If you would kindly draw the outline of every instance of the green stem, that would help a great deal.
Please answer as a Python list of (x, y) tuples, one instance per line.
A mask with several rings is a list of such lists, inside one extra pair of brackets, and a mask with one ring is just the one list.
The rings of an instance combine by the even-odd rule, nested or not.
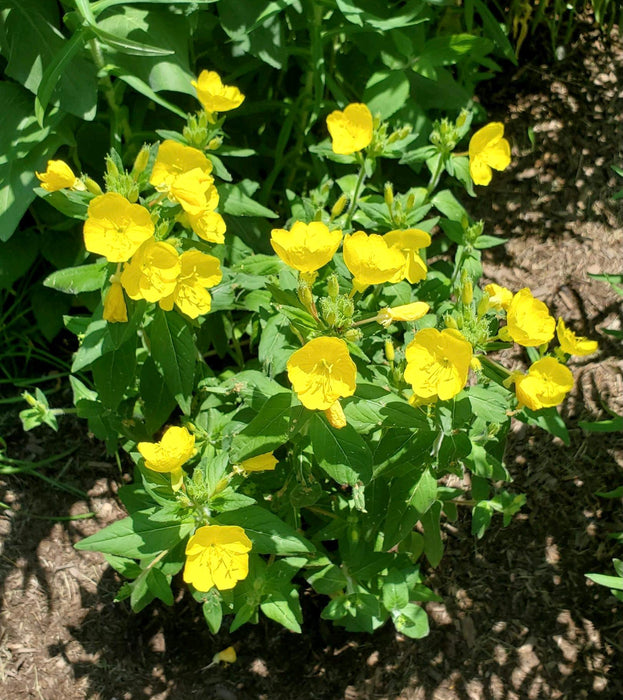
[(437, 186), (445, 165), (447, 154), (443, 153), (440, 153), (440, 157), (437, 164), (435, 171), (431, 175), (431, 177), (427, 189), (429, 196)]
[(349, 207), (346, 217), (344, 228), (349, 229), (351, 224), (352, 218), (355, 212), (357, 206), (360, 190), (365, 180), (365, 159), (359, 152), (357, 155), (360, 160), (360, 168), (358, 177), (353, 194), (352, 200)]

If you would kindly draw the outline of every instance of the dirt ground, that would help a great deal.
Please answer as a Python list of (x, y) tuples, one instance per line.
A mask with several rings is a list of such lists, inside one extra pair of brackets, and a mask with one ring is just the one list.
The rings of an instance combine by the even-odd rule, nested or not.
[[(524, 46), (522, 68), (484, 85), (481, 98), (495, 120), (503, 121), (513, 145), (513, 162), (472, 205), (470, 210), (487, 222), (487, 232), (508, 237), (509, 243), (486, 257), (486, 276), (515, 290), (527, 285), (578, 333), (600, 340), (599, 354), (575, 362), (576, 389), (563, 408), (573, 442), (568, 449), (548, 434), (515, 424), (506, 458), (517, 491), (527, 494), (527, 505), (506, 529), (491, 529), (480, 542), (471, 537), (468, 517), (445, 527), (447, 552), (437, 570), (427, 570), (428, 582), (445, 601), (426, 606), (432, 619), (430, 637), (419, 641), (408, 640), (387, 627), (370, 636), (349, 634), (318, 619), (321, 604), (312, 593), (303, 595), (306, 633), (297, 636), (268, 621), (211, 637), (194, 602), (181, 592), (176, 607), (154, 606), (135, 616), (126, 605), (112, 602), (120, 582), (99, 554), (73, 550), (75, 541), (123, 515), (114, 494), (121, 477), (117, 466), (96, 441), (85, 440), (83, 425), (64, 418), (60, 434), (21, 432), (12, 412), (0, 413), (0, 434), (6, 439), (8, 456), (36, 461), (75, 447), (62, 481), (86, 492), (84, 497), (54, 490), (34, 477), (6, 477), (0, 483), (0, 532), (3, 542), (0, 557), (0, 700), (119, 700), (199, 698), (209, 700), (340, 700), (518, 700), (544, 698), (619, 700), (623, 697), (623, 605), (584, 577), (586, 572), (611, 572), (611, 559), (623, 552), (606, 534), (623, 530), (621, 500), (606, 500), (594, 494), (623, 484), (623, 436), (585, 433), (576, 421), (608, 417), (604, 405), (623, 412), (623, 353), (620, 343), (603, 332), (621, 327), (621, 299), (587, 272), (623, 272), (623, 208), (610, 197), (623, 183), (610, 169), (611, 164), (623, 165), (623, 47), (588, 28), (562, 61), (541, 63), (535, 47)], [(207, 667), (215, 652), (231, 644), (237, 648), (238, 661), (230, 667)], [(72, 521), (67, 517), (92, 512), (95, 518)]]

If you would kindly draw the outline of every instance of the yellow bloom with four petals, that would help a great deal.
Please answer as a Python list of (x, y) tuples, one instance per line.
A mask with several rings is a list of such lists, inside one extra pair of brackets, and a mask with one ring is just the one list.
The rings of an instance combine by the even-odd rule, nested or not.
[(508, 167), (511, 159), (509, 142), (503, 138), (504, 126), (501, 122), (493, 122), (476, 131), (469, 142), (469, 168), (471, 177), (475, 185), (488, 185), (492, 177), (491, 168), (501, 171)]
[(272, 229), (271, 234), (271, 245), (279, 257), (289, 266), (303, 273), (309, 273), (317, 271), (331, 260), (339, 247), (342, 237), (342, 230), (336, 230), (330, 231), (324, 223), (315, 221), (308, 224), (296, 220), (290, 231), (283, 229)]
[(367, 286), (392, 281), (405, 270), (405, 257), (399, 248), (389, 245), (383, 236), (375, 234), (368, 235), (364, 232), (358, 231), (351, 235), (347, 235), (344, 240), (343, 251), (344, 261), (349, 270), (353, 275), (353, 286), (356, 291), (363, 291)]
[(507, 385), (514, 381), (516, 394), (520, 407), (525, 406), (534, 411), (544, 408), (556, 406), (562, 402), (567, 394), (573, 387), (573, 375), (567, 367), (552, 357), (544, 357), (531, 365), (527, 373), (513, 372), (504, 385)]
[(180, 204), (186, 213), (195, 216), (202, 214), (205, 211), (210, 209), (210, 200), (213, 200), (216, 189), (214, 186), (214, 179), (198, 167), (180, 175), (174, 179), (169, 188), (168, 193), (170, 198)]
[(320, 337), (311, 340), (298, 350), (293, 353), (287, 363), (288, 377), (302, 404), (310, 410), (325, 410), (331, 408), (339, 398), (353, 395), (356, 387), (356, 366), (349, 354), (346, 342), (342, 339), (331, 337)]
[(576, 356), (584, 356), (589, 355), (597, 351), (598, 347), (598, 342), (590, 340), (585, 337), (579, 337), (572, 331), (566, 327), (562, 318), (559, 318), (556, 330), (558, 340), (560, 344), (560, 349), (565, 353)]
[(190, 171), (198, 168), (206, 175), (210, 175), (213, 167), (211, 161), (198, 149), (184, 145), (172, 140), (165, 140), (159, 146), (157, 156), (150, 178), (150, 184), (159, 189), (165, 189), (170, 187), (178, 177)]
[(211, 307), (211, 296), (206, 288), (216, 286), (222, 279), (222, 272), (220, 268), (220, 262), (216, 257), (193, 250), (184, 252), (179, 258), (180, 268), (179, 274), (175, 282), (175, 286), (171, 293), (164, 298), (160, 299), (159, 304), (161, 308), (167, 311), (172, 309), (174, 304), (185, 314), (191, 318), (196, 318), (200, 315), (208, 313)]
[(109, 262), (127, 262), (145, 241), (152, 237), (155, 229), (150, 213), (146, 208), (138, 204), (131, 203), (120, 194), (111, 192), (95, 197), (89, 204), (83, 230), (85, 247), (88, 251), (105, 256)]
[(415, 403), (429, 403), (438, 399), (447, 400), (457, 395), (466, 384), (473, 352), (471, 345), (459, 331), (454, 329), (445, 329), (440, 332), (433, 328), (427, 328), (417, 332), (407, 347), (405, 353), (407, 364), (404, 374), (405, 380), (413, 386)]
[(343, 111), (335, 110), (327, 117), (326, 122), (332, 141), (332, 148), (335, 154), (348, 155), (360, 151), (371, 143), (373, 132), (373, 120), (371, 112), (365, 104), (359, 103), (354, 103), (348, 105)]
[(147, 442), (138, 442), (138, 449), (145, 461), (145, 467), (160, 473), (171, 473), (172, 490), (179, 490), (183, 482), (183, 474), (182, 465), (192, 457), (194, 452), (195, 437), (185, 427), (171, 426), (164, 433), (160, 441), (155, 443)]
[(397, 278), (391, 281), (397, 282), (406, 279), (410, 284), (414, 284), (426, 278), (427, 270), (427, 265), (419, 254), (419, 250), (428, 247), (431, 243), (431, 236), (426, 232), (419, 229), (406, 229), (404, 230), (394, 230), (387, 233), (383, 236), (388, 245), (399, 249), (405, 255), (405, 265), (404, 270)]
[(35, 176), (40, 180), (42, 188), (49, 192), (53, 192), (68, 188), (74, 188), (84, 190), (85, 186), (81, 181), (73, 172), (69, 165), (61, 160), (48, 160), (46, 170), (44, 173), (35, 172)]
[(492, 283), (485, 286), (484, 290), (488, 298), (488, 302), (487, 307), (490, 308), (508, 310), (510, 304), (513, 298), (513, 294), (508, 288)]
[(241, 105), (245, 98), (238, 88), (234, 86), (224, 85), (218, 73), (214, 71), (203, 70), (196, 81), (191, 82), (192, 86), (196, 89), (198, 99), (206, 111), (211, 112), (223, 112), (232, 110), (237, 108)]
[(165, 242), (157, 242), (152, 238), (143, 244), (132, 258), (130, 262), (125, 265), (121, 277), (121, 282), (128, 296), (134, 300), (143, 299), (149, 302), (155, 302), (168, 296), (174, 292), (181, 269), (180, 257), (173, 246)]
[(555, 320), (550, 315), (547, 306), (541, 301), (533, 297), (529, 288), (523, 288), (513, 296), (507, 310), (507, 326), (502, 328), (499, 335), (504, 340), (511, 339), (520, 345), (527, 347), (536, 347), (548, 342), (553, 338), (555, 329)]
[(219, 590), (227, 590), (233, 588), (239, 580), (243, 580), (248, 574), (248, 552), (252, 549), (252, 544), (242, 527), (236, 526), (207, 525), (198, 528), (188, 541), (185, 552), (186, 560), (182, 580), (193, 585), (196, 590), (206, 592), (215, 587)]

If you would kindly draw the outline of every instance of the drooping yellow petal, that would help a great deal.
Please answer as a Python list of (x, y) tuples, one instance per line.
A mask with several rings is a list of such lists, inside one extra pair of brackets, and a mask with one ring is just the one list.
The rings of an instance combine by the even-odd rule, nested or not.
[(342, 407), (338, 399), (329, 408), (325, 409), (325, 416), (332, 427), (336, 429), (341, 429), (347, 426), (347, 421)]
[(235, 109), (241, 105), (245, 98), (237, 87), (224, 85), (218, 73), (214, 71), (203, 70), (196, 81), (191, 82), (192, 86), (196, 88), (198, 99), (206, 111), (211, 112), (223, 112)]
[(124, 297), (122, 286), (120, 282), (113, 282), (107, 292), (105, 297), (102, 318), (110, 323), (127, 322), (128, 318), (127, 313), (127, 309)]
[(418, 301), (408, 304), (395, 307), (386, 307), (380, 310), (376, 320), (386, 328), (394, 321), (407, 322), (413, 322), (421, 318), (427, 314), (430, 308), (427, 303)]
[(241, 468), (248, 472), (270, 471), (274, 470), (278, 462), (273, 453), (269, 452), (245, 460), (240, 463)]
[(584, 356), (589, 355), (597, 351), (598, 347), (598, 343), (583, 337), (576, 336), (574, 332), (567, 328), (562, 318), (559, 317), (556, 331), (561, 350), (565, 353), (576, 356)]

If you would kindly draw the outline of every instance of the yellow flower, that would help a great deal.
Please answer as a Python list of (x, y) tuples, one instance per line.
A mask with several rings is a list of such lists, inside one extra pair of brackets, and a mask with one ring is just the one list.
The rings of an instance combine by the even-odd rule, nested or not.
[(528, 288), (523, 288), (513, 296), (507, 310), (507, 326), (500, 331), (500, 337), (505, 340), (511, 339), (520, 345), (527, 347), (536, 347), (548, 342), (554, 337), (555, 321), (549, 314), (548, 308), (542, 301), (535, 299)]
[(387, 328), (391, 323), (396, 321), (407, 322), (412, 322), (421, 318), (427, 314), (430, 308), (428, 304), (424, 302), (413, 302), (408, 304), (395, 307), (388, 307), (382, 308), (376, 318), (377, 322)]
[(582, 356), (590, 355), (598, 349), (598, 345), (596, 341), (592, 341), (584, 337), (577, 337), (574, 332), (567, 328), (562, 318), (559, 318), (556, 331), (561, 350), (569, 355)]
[(348, 155), (363, 149), (371, 143), (373, 131), (373, 120), (370, 110), (365, 104), (354, 103), (348, 105), (343, 111), (335, 110), (327, 117), (326, 123), (332, 140), (332, 148), (335, 154)]
[(123, 289), (120, 282), (111, 279), (112, 283), (105, 296), (103, 312), (103, 319), (111, 323), (122, 322), (127, 322), (128, 318), (127, 313), (127, 309), (123, 293)]
[(206, 111), (211, 112), (223, 112), (232, 110), (238, 108), (246, 98), (237, 87), (224, 85), (218, 73), (211, 71), (203, 70), (198, 77), (197, 81), (191, 81), (192, 86), (196, 88), (198, 99)]
[(142, 245), (133, 257), (131, 261), (125, 265), (121, 278), (121, 282), (128, 296), (133, 299), (144, 299), (150, 302), (155, 302), (168, 296), (174, 292), (181, 269), (180, 257), (173, 246), (164, 242), (157, 242), (152, 238)]
[(42, 173), (35, 172), (36, 177), (41, 181), (41, 187), (49, 192), (54, 192), (62, 189), (69, 188), (85, 189), (84, 185), (75, 175), (69, 166), (63, 160), (48, 160), (46, 171)]
[(484, 290), (488, 297), (488, 308), (508, 310), (510, 304), (513, 298), (513, 294), (508, 288), (492, 283), (485, 286)]
[(209, 201), (214, 182), (213, 178), (200, 169), (196, 168), (176, 177), (168, 191), (169, 197), (180, 204), (186, 213), (193, 215), (199, 215), (208, 208)]
[(179, 258), (180, 270), (173, 291), (164, 298), (160, 298), (159, 305), (166, 311), (171, 310), (174, 304), (185, 314), (192, 319), (209, 312), (211, 307), (211, 296), (205, 287), (213, 287), (221, 281), (222, 277), (219, 260), (215, 257), (193, 250), (184, 252)]
[(138, 204), (131, 203), (124, 197), (117, 193), (111, 192), (95, 197), (89, 204), (83, 231), (85, 246), (88, 251), (105, 256), (109, 262), (125, 262), (135, 253), (142, 243), (153, 235), (155, 228), (149, 212), (146, 208)]
[(343, 249), (344, 262), (353, 276), (353, 286), (355, 290), (362, 291), (369, 285), (393, 281), (398, 276), (402, 274), (405, 268), (405, 256), (397, 247), (389, 246), (384, 237), (374, 234), (368, 235), (360, 230), (353, 234), (345, 237)]
[(183, 477), (182, 465), (193, 456), (195, 440), (194, 435), (190, 434), (185, 427), (170, 426), (164, 433), (160, 441), (155, 443), (147, 442), (138, 442), (138, 450), (143, 457), (147, 468), (160, 473), (171, 473), (172, 489), (177, 491), (182, 487)]
[(186, 548), (186, 561), (183, 574), (184, 581), (193, 585), (196, 590), (206, 592), (215, 586), (219, 590), (227, 590), (233, 588), (239, 580), (243, 580), (248, 574), (248, 553), (252, 547), (252, 543), (242, 528), (238, 526), (207, 525), (198, 528), (188, 541)]
[(348, 352), (348, 348), (344, 340), (332, 337), (319, 337), (308, 342), (300, 349), (293, 353), (287, 363), (288, 377), (302, 404), (307, 408), (313, 410), (327, 410), (340, 398), (353, 395), (356, 387), (356, 367)]
[(291, 231), (283, 229), (272, 229), (271, 234), (271, 245), (279, 257), (289, 266), (303, 273), (310, 273), (316, 271), (328, 263), (336, 252), (342, 239), (342, 230), (336, 230), (330, 231), (323, 222), (312, 222), (308, 224), (297, 220), (293, 225)]
[(273, 453), (269, 452), (248, 459), (241, 462), (239, 466), (247, 472), (270, 471), (274, 470), (278, 462)]
[(567, 367), (551, 357), (545, 357), (531, 365), (527, 374), (513, 373), (508, 379), (515, 382), (516, 395), (520, 406), (525, 406), (534, 411), (544, 408), (556, 406), (562, 402), (573, 386), (573, 375)]
[(222, 216), (216, 212), (206, 209), (195, 215), (187, 214), (188, 226), (202, 239), (212, 243), (224, 243), (224, 234), (226, 230), (226, 224)]
[(492, 177), (491, 167), (502, 172), (510, 163), (510, 143), (503, 138), (504, 126), (501, 122), (493, 122), (478, 130), (472, 137), (469, 144), (469, 164), (470, 174), (474, 183), (478, 185), (488, 185)]
[(412, 285), (426, 278), (427, 271), (427, 267), (420, 255), (418, 251), (429, 246), (431, 242), (431, 236), (426, 232), (419, 229), (408, 229), (404, 230), (394, 230), (389, 232), (383, 236), (388, 245), (399, 249), (405, 255), (405, 265), (404, 270), (398, 277), (392, 281), (396, 282), (406, 278)]
[(428, 328), (418, 331), (406, 349), (407, 364), (404, 375), (406, 381), (412, 385), (416, 401), (420, 403), (429, 403), (437, 399), (446, 400), (455, 396), (465, 387), (472, 357), (472, 348), (470, 344), (458, 330), (446, 329), (439, 331), (433, 328)]
[(164, 190), (170, 188), (178, 177), (192, 170), (199, 169), (207, 176), (212, 172), (212, 164), (206, 156), (198, 149), (184, 145), (172, 140), (165, 140), (160, 144), (156, 160), (150, 178), (150, 184), (157, 188)]
[(348, 424), (342, 407), (338, 399), (329, 408), (325, 409), (325, 416), (332, 427), (336, 429), (342, 429)]

